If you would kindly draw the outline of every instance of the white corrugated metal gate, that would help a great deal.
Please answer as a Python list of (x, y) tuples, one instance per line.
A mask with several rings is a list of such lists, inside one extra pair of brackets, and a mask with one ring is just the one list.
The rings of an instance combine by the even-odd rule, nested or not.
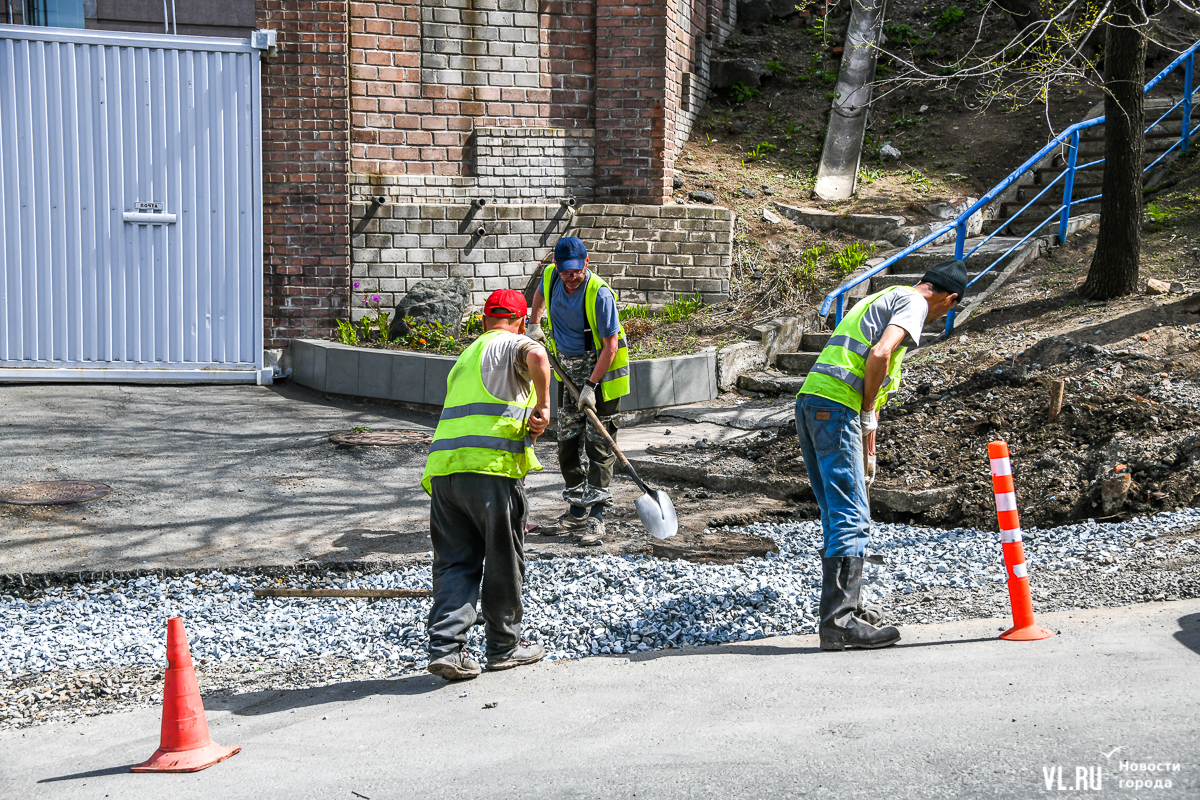
[(0, 26), (0, 381), (160, 381), (253, 382), (264, 378), (262, 346), (263, 327), (260, 60), (248, 41)]

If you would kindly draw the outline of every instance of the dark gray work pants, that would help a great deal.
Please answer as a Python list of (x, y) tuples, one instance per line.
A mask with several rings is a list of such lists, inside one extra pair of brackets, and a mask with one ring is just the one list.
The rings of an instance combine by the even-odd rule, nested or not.
[(523, 547), (528, 505), (522, 480), (476, 473), (457, 473), (432, 478), (430, 526), (434, 557), (432, 566), (433, 602), (428, 621), (430, 661), (454, 653), (466, 644), (468, 630), (477, 620), (476, 603), (481, 602), (489, 660), (507, 655), (517, 646), (521, 632), (522, 609), (521, 594), (525, 566)]

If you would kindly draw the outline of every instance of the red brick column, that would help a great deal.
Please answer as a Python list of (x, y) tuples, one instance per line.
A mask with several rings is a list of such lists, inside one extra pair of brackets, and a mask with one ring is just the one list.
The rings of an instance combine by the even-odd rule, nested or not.
[(277, 31), (278, 55), (264, 60), (262, 72), (263, 94), (264, 306), (264, 347), (284, 347), (291, 338), (326, 337), (336, 328), (335, 321), (349, 305), (350, 254), (348, 161), (349, 133), (346, 3), (311, 0), (256, 0), (256, 26)]
[(596, 73), (595, 108), (597, 199), (624, 202), (662, 204), (669, 196), (670, 184), (664, 168), (665, 145), (665, 111), (667, 84), (667, 8), (661, 0), (596, 0)]

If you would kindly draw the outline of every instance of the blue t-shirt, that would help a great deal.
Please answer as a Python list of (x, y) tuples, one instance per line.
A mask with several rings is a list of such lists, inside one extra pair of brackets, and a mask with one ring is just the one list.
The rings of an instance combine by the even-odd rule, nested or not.
[[(558, 352), (565, 356), (575, 357), (584, 355), (589, 347), (594, 347), (594, 342), (585, 347), (584, 331), (588, 324), (585, 306), (587, 281), (585, 281), (575, 293), (568, 293), (557, 273), (552, 279), (549, 313), (553, 338)], [(595, 317), (599, 336), (603, 338), (615, 335), (619, 332), (619, 320), (614, 296), (608, 288), (602, 286), (596, 298)]]

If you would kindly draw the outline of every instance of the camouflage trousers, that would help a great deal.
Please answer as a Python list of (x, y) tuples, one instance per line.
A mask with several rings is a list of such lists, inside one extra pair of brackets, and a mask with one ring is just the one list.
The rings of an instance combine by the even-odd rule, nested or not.
[[(585, 508), (600, 504), (610, 505), (612, 501), (610, 486), (614, 472), (615, 454), (612, 448), (586, 419), (585, 414), (577, 409), (575, 402), (564, 386), (560, 384), (557, 415), (558, 427), (558, 457), (566, 488), (562, 498), (572, 505)], [(568, 379), (579, 389), (590, 378), (596, 362), (595, 353), (576, 357), (559, 356), (558, 360)], [(597, 415), (610, 435), (616, 437), (620, 399), (602, 400), (597, 397)], [(583, 458), (586, 454), (588, 463), (585, 471)]]

